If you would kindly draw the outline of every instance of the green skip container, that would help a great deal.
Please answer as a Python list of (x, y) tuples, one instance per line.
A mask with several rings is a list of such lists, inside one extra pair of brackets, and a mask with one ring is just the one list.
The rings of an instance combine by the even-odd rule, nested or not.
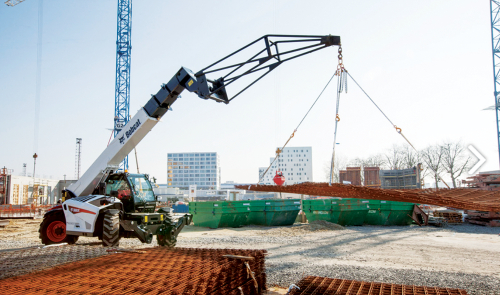
[(206, 227), (213, 228), (213, 229), (221, 227), (240, 227), (247, 224), (250, 211), (250, 203), (247, 201), (233, 201), (229, 202), (223, 201), (215, 201), (211, 202), (189, 202), (189, 213), (193, 215), (193, 222), (195, 226)]
[(365, 219), (365, 224), (374, 225), (410, 225), (413, 221), (412, 216), (415, 203), (398, 202), (392, 201), (388, 201), (370, 200), (370, 208), (367, 215)]
[(323, 220), (345, 226), (346, 225), (363, 225), (365, 219), (370, 208), (368, 200), (356, 199), (346, 199), (332, 199), (310, 200), (303, 200), (304, 212), (309, 222), (317, 220)]
[(248, 201), (250, 204), (250, 212), (247, 224), (252, 225), (277, 226), (282, 226), (293, 225), (300, 210), (300, 199), (289, 199), (285, 200), (258, 200)]

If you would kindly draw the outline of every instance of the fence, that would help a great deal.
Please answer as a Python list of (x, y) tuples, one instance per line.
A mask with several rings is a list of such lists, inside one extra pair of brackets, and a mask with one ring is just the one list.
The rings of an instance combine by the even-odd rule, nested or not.
[(5, 219), (14, 218), (12, 219), (19, 218), (39, 218), (43, 217), (44, 213), (54, 205), (41, 205), (37, 206), (34, 204), (30, 205), (0, 205), (0, 218)]

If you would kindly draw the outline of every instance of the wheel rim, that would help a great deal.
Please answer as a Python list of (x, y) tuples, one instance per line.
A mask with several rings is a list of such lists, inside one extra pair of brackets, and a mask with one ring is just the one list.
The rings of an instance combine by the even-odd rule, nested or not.
[(53, 221), (47, 228), (47, 237), (53, 242), (59, 242), (63, 241), (66, 237), (66, 227), (64, 222), (60, 221)]

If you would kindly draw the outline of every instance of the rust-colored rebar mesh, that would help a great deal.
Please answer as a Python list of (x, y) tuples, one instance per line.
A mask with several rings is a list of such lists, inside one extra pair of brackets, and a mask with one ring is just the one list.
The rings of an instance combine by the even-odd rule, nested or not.
[(467, 291), (460, 289), (455, 289), (432, 287), (394, 284), (389, 284), (348, 280), (335, 279), (322, 277), (308, 276), (300, 281), (297, 285), (300, 289), (294, 289), (288, 295), (310, 295), (314, 294), (337, 295), (418, 295), (467, 295)]
[[(203, 249), (179, 248), (172, 250), (161, 248), (141, 249), (145, 254), (129, 252), (110, 255), (63, 265), (48, 270), (16, 277), (0, 280), (0, 294), (151, 294), (228, 294), (241, 295), (241, 290), (246, 294), (261, 294), (265, 290), (266, 278), (264, 262), (266, 250)], [(222, 257), (226, 254), (255, 257), (248, 262), (259, 287), (255, 288), (255, 282), (249, 274), (243, 260)]]
[(106, 254), (106, 248), (102, 247), (100, 242), (98, 247), (90, 245), (77, 245), (57, 247), (49, 247), (41, 249), (37, 246), (11, 251), (0, 251), (0, 279), (31, 273), (66, 263), (99, 257)]
[(244, 185), (236, 186), (237, 188), (252, 191), (279, 192), (301, 194), (309, 195), (367, 199), (407, 202), (435, 205), (467, 210), (492, 211), (500, 211), (500, 191), (488, 191), (476, 189), (461, 188), (453, 189), (418, 189), (406, 190), (384, 189), (350, 185), (321, 183), (303, 183), (299, 184), (282, 186), (266, 185)]

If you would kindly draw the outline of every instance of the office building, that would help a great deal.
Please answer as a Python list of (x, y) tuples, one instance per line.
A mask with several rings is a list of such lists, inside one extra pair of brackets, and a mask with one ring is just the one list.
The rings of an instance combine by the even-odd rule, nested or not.
[(177, 187), (181, 189), (188, 189), (190, 185), (197, 184), (197, 189), (204, 190), (215, 190), (220, 189), (220, 167), (219, 158), (217, 153), (195, 152), (197, 153), (168, 153), (168, 170), (167, 187)]
[[(312, 163), (312, 147), (285, 147), (278, 158), (269, 169), (262, 181), (258, 184), (274, 185), (275, 184), (273, 180), (277, 170), (281, 171), (286, 179), (284, 185), (288, 185), (306, 182), (313, 182)], [(259, 170), (259, 181), (267, 168), (262, 166)], [(274, 157), (270, 159), (270, 164), (274, 159)]]

